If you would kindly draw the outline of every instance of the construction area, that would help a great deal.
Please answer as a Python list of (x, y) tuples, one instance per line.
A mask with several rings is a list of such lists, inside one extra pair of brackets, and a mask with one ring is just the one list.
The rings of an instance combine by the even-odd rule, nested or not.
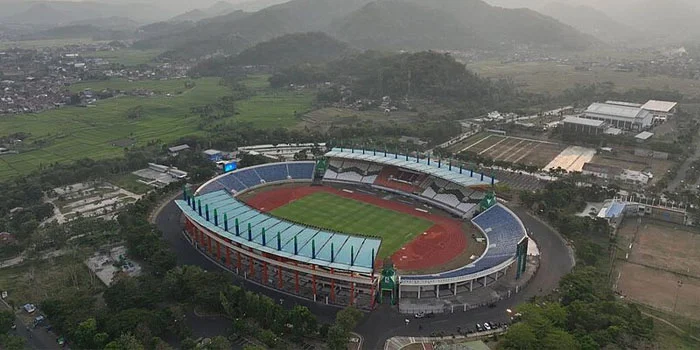
[(614, 290), (623, 297), (659, 310), (680, 315), (695, 320), (700, 320), (700, 233), (692, 230), (685, 226), (634, 217), (624, 220), (618, 231), (619, 246), (625, 248), (622, 257), (619, 252), (614, 275)]
[(107, 219), (112, 219), (117, 210), (130, 203), (136, 202), (141, 196), (108, 183), (99, 182), (81, 183), (55, 188), (50, 192), (51, 194), (46, 201), (54, 205), (54, 216), (46, 220), (47, 222), (55, 220), (59, 223), (63, 223), (81, 217), (101, 217)]

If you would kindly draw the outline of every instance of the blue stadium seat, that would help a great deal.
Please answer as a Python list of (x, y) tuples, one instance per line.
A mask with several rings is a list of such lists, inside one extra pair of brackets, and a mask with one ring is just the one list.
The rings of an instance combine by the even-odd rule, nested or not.
[(240, 182), (233, 173), (231, 173), (218, 179), (218, 182), (225, 186), (228, 191), (231, 192), (232, 190), (238, 192), (245, 190), (248, 187), (241, 182)]
[(287, 167), (283, 162), (278, 164), (273, 164), (260, 167), (253, 169), (257, 174), (261, 178), (267, 182), (272, 182), (283, 181), (287, 180)]
[(261, 178), (254, 169), (248, 168), (240, 171), (236, 172), (234, 176), (242, 183), (247, 187), (253, 187), (261, 184)]
[(312, 179), (314, 173), (315, 167), (315, 163), (287, 163), (288, 172), (289, 176), (293, 179)]
[(425, 280), (437, 278), (448, 278), (465, 276), (484, 271), (497, 266), (516, 256), (517, 245), (526, 233), (518, 218), (505, 208), (498, 204), (485, 211), (472, 220), (475, 225), (480, 228), (488, 238), (489, 246), (487, 250), (474, 264), (465, 266), (454, 270), (442, 273), (430, 275), (404, 276), (405, 279), (421, 280)]

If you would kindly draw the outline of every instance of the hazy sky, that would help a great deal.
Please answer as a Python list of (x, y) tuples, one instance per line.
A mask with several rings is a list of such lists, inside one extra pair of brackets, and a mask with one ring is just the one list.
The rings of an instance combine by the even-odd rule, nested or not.
[[(178, 11), (186, 11), (195, 8), (203, 8), (208, 7), (220, 0), (45, 0), (41, 1), (33, 0), (0, 0), (0, 3), (22, 3), (45, 2), (61, 1), (66, 2), (70, 1), (75, 2), (94, 2), (112, 4), (119, 4), (119, 5), (135, 3), (146, 3), (153, 4), (159, 7), (171, 9), (178, 9)], [(253, 0), (226, 0), (225, 2), (236, 4), (248, 2)]]

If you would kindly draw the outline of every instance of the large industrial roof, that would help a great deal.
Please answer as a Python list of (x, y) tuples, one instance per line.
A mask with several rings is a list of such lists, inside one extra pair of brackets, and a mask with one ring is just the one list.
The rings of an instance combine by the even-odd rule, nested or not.
[(600, 103), (593, 103), (586, 109), (585, 114), (588, 115), (593, 115), (610, 116), (620, 118), (633, 120), (638, 117), (643, 110), (639, 107), (635, 107), (616, 104)]
[(600, 127), (604, 125), (605, 123), (604, 121), (598, 120), (589, 119), (572, 116), (568, 116), (564, 118), (563, 122), (566, 123), (582, 125), (590, 126), (595, 127)]
[[(380, 239), (329, 232), (296, 224), (270, 216), (251, 207), (233, 197), (223, 189), (195, 197), (197, 201), (201, 201), (202, 216), (183, 199), (175, 202), (185, 215), (200, 225), (222, 237), (245, 246), (268, 253), (304, 263), (360, 273), (371, 273), (374, 260), (381, 243)], [(206, 219), (205, 208), (208, 204), (210, 221)], [(215, 224), (214, 211), (217, 210), (218, 225)], [(228, 232), (225, 228), (224, 214), (228, 222)], [(237, 236), (235, 224), (238, 218), (239, 230)], [(294, 244), (295, 236), (297, 240), (296, 255)], [(250, 240), (248, 234), (248, 224), (251, 228)], [(265, 232), (265, 241), (263, 245), (263, 228)], [(279, 232), (280, 243), (278, 247), (277, 236)]]
[[(431, 175), (460, 185), (466, 187), (482, 185), (491, 185), (492, 178), (466, 169), (461, 169), (457, 166), (453, 166), (433, 160), (429, 164), (427, 159), (419, 159), (409, 156), (370, 150), (343, 148), (334, 148), (325, 155), (331, 157), (364, 161), (386, 165), (391, 165)], [(499, 181), (493, 179), (494, 183)]]
[(664, 112), (668, 113), (672, 110), (677, 106), (677, 102), (664, 101), (654, 100), (650, 100), (642, 106), (643, 109), (651, 111)]

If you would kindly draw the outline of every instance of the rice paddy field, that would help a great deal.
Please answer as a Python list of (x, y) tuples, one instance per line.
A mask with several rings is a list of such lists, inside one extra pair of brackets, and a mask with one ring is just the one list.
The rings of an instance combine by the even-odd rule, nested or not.
[[(163, 94), (147, 97), (127, 96), (102, 100), (89, 107), (64, 107), (39, 113), (8, 116), (0, 119), (0, 134), (5, 135), (21, 132), (31, 134), (23, 143), (18, 154), (8, 154), (0, 156), (0, 181), (25, 174), (57, 162), (66, 162), (84, 158), (101, 159), (114, 158), (123, 155), (124, 147), (145, 145), (153, 141), (166, 144), (188, 135), (205, 135), (198, 127), (200, 118), (190, 112), (192, 107), (214, 103), (220, 98), (229, 94), (228, 88), (220, 84), (219, 78), (204, 78), (194, 80), (194, 88), (185, 89), (184, 82), (177, 80), (137, 82), (149, 89), (174, 92), (169, 96)], [(237, 102), (238, 114), (221, 122), (249, 122), (260, 128), (285, 127), (296, 125), (301, 121), (298, 116), (310, 110), (314, 97), (313, 92), (302, 92), (275, 90), (264, 87), (265, 76), (255, 76), (246, 81), (256, 92), (256, 96)], [(123, 86), (129, 82), (117, 80), (82, 84), (78, 88), (89, 87), (96, 90), (109, 86)], [(135, 119), (126, 118), (127, 111), (137, 106), (142, 107), (142, 117)]]
[(192, 80), (188, 79), (152, 80), (145, 80), (131, 81), (124, 79), (109, 79), (111, 80), (91, 81), (81, 82), (70, 86), (69, 90), (72, 92), (79, 92), (88, 89), (95, 91), (100, 91), (106, 89), (129, 91), (140, 89), (146, 89), (158, 94), (180, 94), (188, 90), (185, 87), (185, 83)]
[(434, 225), (431, 221), (359, 201), (324, 192), (318, 192), (303, 197), (270, 212), (272, 215), (303, 224), (356, 235), (378, 237), (382, 239), (382, 244), (378, 253), (379, 258), (387, 257)]

